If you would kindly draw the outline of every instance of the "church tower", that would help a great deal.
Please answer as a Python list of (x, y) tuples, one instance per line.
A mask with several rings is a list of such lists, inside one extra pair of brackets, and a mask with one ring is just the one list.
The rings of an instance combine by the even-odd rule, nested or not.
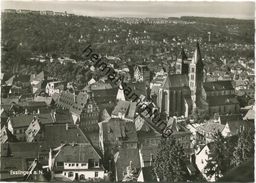
[(199, 43), (197, 42), (195, 51), (194, 52), (191, 62), (189, 66), (189, 75), (188, 73), (189, 79), (189, 87), (191, 91), (191, 96), (193, 103), (194, 107), (199, 105), (198, 104), (198, 103), (200, 100), (202, 90), (202, 86), (204, 78), (204, 65), (202, 61), (201, 54), (199, 46)]
[(177, 58), (176, 67), (176, 74), (188, 74), (188, 68), (189, 70), (188, 64), (184, 63), (187, 59), (187, 57), (185, 53), (184, 49), (182, 46), (181, 51)]

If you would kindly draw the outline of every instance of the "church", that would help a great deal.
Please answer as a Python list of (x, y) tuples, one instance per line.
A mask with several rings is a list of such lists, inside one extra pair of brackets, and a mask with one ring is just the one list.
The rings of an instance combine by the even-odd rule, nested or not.
[(198, 41), (197, 41), (195, 50), (191, 59), (187, 57), (183, 48), (182, 49), (179, 55), (175, 66), (176, 72), (172, 75), (168, 72), (166, 78), (163, 83), (159, 88), (157, 95), (157, 104), (159, 108), (161, 113), (167, 116), (182, 116), (188, 117), (192, 110), (200, 105), (202, 97), (202, 91), (204, 79), (204, 65), (202, 61), (201, 54)]

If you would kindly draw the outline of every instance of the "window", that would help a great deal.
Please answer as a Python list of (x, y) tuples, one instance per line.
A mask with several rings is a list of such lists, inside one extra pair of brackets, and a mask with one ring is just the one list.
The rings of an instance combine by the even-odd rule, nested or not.
[(95, 177), (98, 177), (98, 172), (95, 172)]
[(78, 162), (76, 165), (77, 166), (79, 166)]
[(69, 172), (68, 175), (68, 177), (73, 177), (73, 172)]
[(193, 68), (191, 68), (191, 72), (193, 72), (194, 74), (195, 70), (194, 68)]
[(194, 74), (191, 74), (191, 80), (194, 80)]
[(75, 166), (74, 162), (73, 164), (72, 162), (72, 167)]
[(87, 164), (86, 163), (82, 163), (81, 166), (86, 166)]
[(97, 161), (95, 161), (95, 165), (94, 163), (95, 167), (99, 167), (99, 162)]
[(87, 110), (88, 113), (91, 113), (93, 109), (93, 108), (92, 104), (89, 104)]
[(80, 180), (85, 180), (85, 178), (84, 174), (81, 174), (80, 176)]

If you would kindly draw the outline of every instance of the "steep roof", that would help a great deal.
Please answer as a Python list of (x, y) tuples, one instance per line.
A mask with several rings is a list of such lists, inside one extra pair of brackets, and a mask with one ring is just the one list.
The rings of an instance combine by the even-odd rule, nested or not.
[(204, 124), (197, 127), (195, 128), (200, 132), (212, 133), (213, 134), (219, 132), (217, 131), (222, 132), (225, 127), (226, 126), (218, 123), (210, 122), (208, 122)]
[(134, 118), (136, 109), (136, 102), (133, 102), (119, 100), (112, 113), (112, 115), (116, 116), (120, 116), (119, 115), (120, 112), (125, 118), (132, 119)]
[(207, 82), (203, 83), (203, 86), (207, 93), (208, 90), (209, 91), (215, 91), (230, 90), (234, 90), (232, 83), (232, 81), (230, 80), (226, 81), (219, 81)]
[(188, 77), (187, 75), (175, 74), (173, 75), (168, 75), (164, 82), (163, 81), (162, 88), (164, 89), (168, 89), (172, 88), (181, 87), (188, 86), (189, 80), (188, 82)]
[(99, 159), (101, 158), (99, 154), (94, 150), (93, 145), (92, 147), (90, 143), (85, 143), (81, 144), (76, 144), (72, 145), (68, 144), (62, 147), (59, 154), (58, 155), (55, 160), (57, 161), (66, 162), (88, 162), (89, 159)]
[(100, 121), (104, 121), (109, 119), (110, 118), (111, 118), (109, 114), (105, 108), (101, 113), (100, 117)]
[(239, 104), (238, 100), (237, 99), (234, 95), (225, 95), (223, 96), (211, 96), (207, 97), (207, 101), (210, 107), (211, 106), (217, 106), (226, 105), (235, 104)]
[(117, 140), (115, 139), (118, 139), (126, 141), (137, 142), (138, 140), (136, 132), (135, 125), (133, 122), (129, 122), (118, 118), (112, 118), (105, 122), (102, 122), (103, 134), (103, 139), (107, 141), (113, 142)]
[(228, 122), (241, 121), (242, 120), (242, 116), (239, 114), (234, 114), (230, 115), (221, 115), (219, 116), (221, 124), (226, 124)]
[(84, 135), (82, 131), (80, 130), (74, 125), (68, 124), (70, 125), (64, 124), (53, 124), (49, 125), (46, 125), (45, 128), (45, 138), (46, 136), (44, 144), (47, 146), (45, 147), (56, 147), (62, 144), (67, 143), (89, 143), (88, 139), (84, 137)]
[[(24, 127), (28, 127), (30, 123), (31, 123), (35, 115), (34, 114), (27, 114), (29, 115), (23, 114), (18, 115), (13, 117), (11, 117), (11, 122), (13, 127), (15, 128)], [(50, 113), (47, 113), (43, 114), (36, 114), (37, 117), (39, 117), (39, 120), (40, 124), (49, 124), (53, 123), (53, 121)]]
[(246, 114), (243, 119), (246, 120), (254, 120), (255, 118), (255, 109), (253, 105), (252, 109), (249, 110)]
[(203, 64), (202, 61), (201, 57), (201, 53), (199, 45), (199, 41), (198, 43), (197, 41), (196, 46), (192, 59), (192, 63), (197, 64), (198, 62), (202, 62), (200, 63)]
[(183, 47), (182, 46), (181, 51), (178, 56), (179, 59), (186, 60), (187, 58), (187, 56), (185, 52)]

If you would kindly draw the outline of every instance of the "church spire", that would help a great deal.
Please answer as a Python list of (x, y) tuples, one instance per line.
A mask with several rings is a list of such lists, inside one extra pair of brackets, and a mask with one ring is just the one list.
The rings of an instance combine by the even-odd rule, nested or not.
[(182, 61), (187, 59), (186, 53), (185, 52), (183, 47), (182, 45), (181, 50), (178, 56), (178, 59), (181, 59)]
[(196, 43), (196, 46), (192, 60), (192, 63), (196, 64), (201, 61), (201, 54), (198, 40)]

